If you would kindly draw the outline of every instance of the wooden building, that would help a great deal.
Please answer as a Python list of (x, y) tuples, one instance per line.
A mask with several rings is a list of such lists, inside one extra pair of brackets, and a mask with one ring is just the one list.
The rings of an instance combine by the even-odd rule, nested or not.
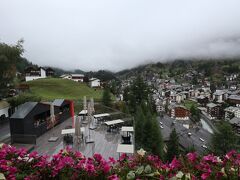
[(54, 76), (55, 72), (54, 71), (52, 68), (48, 68), (46, 69), (42, 67), (27, 67), (25, 70), (25, 79), (26, 81), (30, 81), (43, 78)]
[(36, 137), (40, 136), (41, 135), (50, 129), (54, 126), (62, 122), (70, 117), (70, 101), (64, 100), (56, 100), (53, 102), (54, 112), (54, 118), (51, 117), (50, 108), (51, 110), (51, 103), (49, 102), (44, 103), (34, 102), (27, 102), (19, 106), (17, 110), (10, 118), (10, 124), (11, 142), (14, 143), (21, 143), (32, 144), (36, 141)]
[(47, 77), (51, 77), (55, 75), (55, 71), (51, 68), (47, 68), (46, 71), (46, 75)]
[(190, 112), (188, 109), (183, 106), (179, 105), (172, 105), (174, 106), (170, 107), (169, 115), (171, 118), (175, 118), (177, 120), (189, 120)]

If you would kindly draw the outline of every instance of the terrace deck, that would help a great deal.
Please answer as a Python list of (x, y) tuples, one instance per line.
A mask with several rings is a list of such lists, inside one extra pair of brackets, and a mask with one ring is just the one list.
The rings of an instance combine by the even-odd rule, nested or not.
[[(117, 152), (117, 147), (121, 140), (121, 136), (119, 133), (113, 132), (107, 132), (107, 127), (104, 125), (100, 125), (97, 129), (93, 130), (91, 130), (91, 136), (94, 140), (96, 142), (88, 144), (84, 143), (77, 144), (77, 140), (76, 142), (74, 138), (74, 143), (69, 146), (73, 148), (73, 150), (77, 150), (81, 152), (86, 156), (89, 157), (93, 155), (95, 153), (100, 153), (106, 159), (110, 157), (118, 158), (120, 156)], [(63, 136), (61, 133), (62, 129), (63, 129), (67, 126), (71, 125), (72, 121), (70, 118), (47, 132), (38, 138), (37, 139), (37, 143), (35, 146), (34, 151), (36, 151), (42, 154), (52, 155), (58, 153), (60, 149), (66, 147), (65, 143), (63, 141)], [(48, 139), (53, 136), (56, 136), (60, 138), (55, 142), (48, 142)], [(87, 125), (81, 125), (87, 128), (86, 129), (85, 136), (87, 136), (89, 131), (88, 130), (89, 124), (85, 124)]]

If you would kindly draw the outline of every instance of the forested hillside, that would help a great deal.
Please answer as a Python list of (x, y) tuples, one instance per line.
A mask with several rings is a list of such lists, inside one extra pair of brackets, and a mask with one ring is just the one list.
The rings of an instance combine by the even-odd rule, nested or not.
[(236, 73), (238, 73), (240, 68), (240, 58), (237, 58), (233, 59), (204, 59), (182, 60), (176, 60), (168, 62), (162, 63), (161, 62), (143, 65), (130, 69), (121, 71), (116, 74), (119, 78), (126, 79), (132, 76), (134, 76), (138, 74), (143, 74), (148, 75), (154, 73), (155, 73), (159, 74), (159, 78), (170, 78), (174, 77), (177, 81), (179, 79), (187, 73), (199, 74), (200, 73), (204, 78), (208, 78), (217, 83), (222, 81), (224, 77), (224, 75), (228, 75)]

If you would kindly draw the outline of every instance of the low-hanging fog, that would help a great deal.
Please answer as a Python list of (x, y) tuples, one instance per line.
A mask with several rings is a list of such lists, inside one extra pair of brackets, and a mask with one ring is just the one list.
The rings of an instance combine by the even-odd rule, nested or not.
[(91, 70), (106, 69), (114, 71), (130, 68), (142, 63), (158, 61), (166, 61), (177, 58), (204, 58), (235, 57), (240, 55), (240, 0), (170, 0), (166, 1), (162, 0), (51, 0), (1, 0), (0, 5), (0, 41), (12, 44), (22, 38), (25, 40), (24, 46), (25, 50), (24, 56), (29, 60), (39, 65), (45, 65), (54, 66), (66, 69), (74, 69)]

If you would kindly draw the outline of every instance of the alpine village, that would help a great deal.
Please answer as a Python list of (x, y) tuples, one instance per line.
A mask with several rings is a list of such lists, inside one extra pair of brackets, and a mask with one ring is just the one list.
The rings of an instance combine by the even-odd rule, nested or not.
[(176, 180), (240, 180), (240, 40), (239, 35), (240, 3), (232, 0), (226, 1), (155, 1), (77, 1), (73, 0), (49, 1), (44, 0), (31, 2), (26, 0), (10, 2), (3, 0), (0, 4), (0, 163), (0, 180)]

